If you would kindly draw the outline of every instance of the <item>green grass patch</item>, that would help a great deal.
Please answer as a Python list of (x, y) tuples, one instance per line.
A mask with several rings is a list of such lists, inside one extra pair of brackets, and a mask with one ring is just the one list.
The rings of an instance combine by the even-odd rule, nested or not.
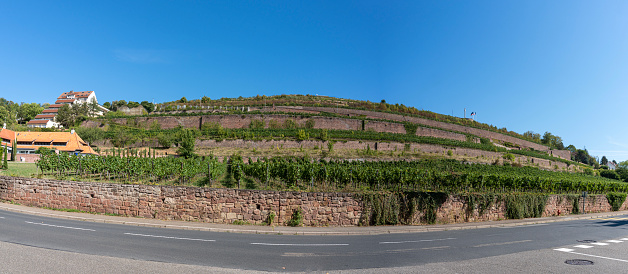
[(8, 162), (9, 169), (5, 170), (0, 170), (0, 175), (9, 176), (29, 177), (33, 177), (36, 176), (37, 172), (37, 168), (35, 164), (36, 163)]

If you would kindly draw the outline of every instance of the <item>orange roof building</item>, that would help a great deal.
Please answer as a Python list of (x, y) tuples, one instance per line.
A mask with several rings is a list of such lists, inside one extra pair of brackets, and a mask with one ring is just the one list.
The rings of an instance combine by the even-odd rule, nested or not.
[(15, 132), (7, 129), (6, 128), (2, 128), (1, 130), (0, 128), (0, 148), (5, 146), (9, 148), (11, 148), (15, 139)]
[(80, 154), (84, 155), (89, 154), (98, 154), (73, 130), (70, 132), (14, 132), (15, 136), (13, 140), (17, 145), (17, 154), (34, 154), (37, 149), (41, 147), (46, 147), (52, 150), (74, 154)]

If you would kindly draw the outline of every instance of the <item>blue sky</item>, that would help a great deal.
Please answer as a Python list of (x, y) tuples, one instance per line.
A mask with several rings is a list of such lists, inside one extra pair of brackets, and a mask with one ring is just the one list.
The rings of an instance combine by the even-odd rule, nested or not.
[(627, 116), (625, 105), (628, 98), (628, 1), (573, 1), (564, 1), (0, 1), (0, 96), (16, 102), (52, 102), (61, 92), (95, 90), (100, 102), (121, 100), (164, 102), (186, 97), (190, 99), (208, 96), (212, 98), (285, 94), (318, 94), (346, 98), (399, 103), (439, 113), (462, 116), (464, 108), (476, 112), (479, 121), (520, 132), (530, 130), (540, 133), (548, 131), (563, 138), (565, 144), (588, 149), (591, 154), (621, 161), (628, 159), (628, 130), (621, 121)]

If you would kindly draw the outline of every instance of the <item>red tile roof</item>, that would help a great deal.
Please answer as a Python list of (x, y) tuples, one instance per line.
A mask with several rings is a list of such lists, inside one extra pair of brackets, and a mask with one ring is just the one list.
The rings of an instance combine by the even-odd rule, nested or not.
[(53, 114), (39, 114), (35, 116), (34, 119), (45, 118), (53, 118), (57, 115)]
[(66, 96), (73, 95), (78, 98), (85, 98), (89, 97), (90, 94), (94, 92), (93, 91), (89, 91), (77, 92), (69, 91), (71, 92), (65, 92), (60, 95), (57, 99), (64, 99), (68, 97)]
[(56, 109), (46, 109), (41, 112), (43, 113), (56, 113), (59, 111)]
[(26, 124), (46, 124), (50, 121), (48, 120), (31, 120)]
[(64, 103), (71, 103), (75, 101), (75, 99), (58, 99), (55, 103), (55, 104)]
[(51, 106), (50, 104), (48, 108), (59, 108), (63, 106), (63, 104), (52, 104)]

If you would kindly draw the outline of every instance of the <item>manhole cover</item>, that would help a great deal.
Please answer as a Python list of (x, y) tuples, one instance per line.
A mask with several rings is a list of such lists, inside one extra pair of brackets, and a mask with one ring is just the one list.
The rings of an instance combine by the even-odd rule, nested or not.
[(593, 265), (594, 263), (593, 261), (587, 260), (578, 259), (574, 259), (572, 260), (566, 260), (565, 263), (571, 265)]
[(598, 241), (593, 240), (577, 240), (577, 242), (584, 243), (594, 243)]

